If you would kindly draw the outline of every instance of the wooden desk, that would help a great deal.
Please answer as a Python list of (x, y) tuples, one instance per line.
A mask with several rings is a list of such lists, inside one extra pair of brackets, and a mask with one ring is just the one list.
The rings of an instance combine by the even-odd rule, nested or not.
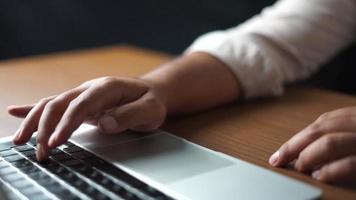
[[(270, 167), (267, 162), (269, 157), (280, 145), (322, 113), (344, 106), (356, 105), (356, 98), (322, 90), (301, 88), (291, 88), (283, 97), (253, 101), (248, 103), (230, 105), (192, 116), (187, 116), (171, 119), (163, 127), (167, 130), (202, 145), (242, 159), (315, 185), (322, 189), (324, 193), (323, 199), (356, 199), (356, 192), (338, 187), (323, 184), (313, 180), (307, 176), (285, 169), (279, 169)], [(11, 135), (16, 129), (20, 122), (6, 114), (6, 106), (12, 104), (32, 103), (45, 96), (53, 95), (75, 86), (86, 80), (102, 76), (135, 76), (145, 73), (158, 65), (171, 59), (169, 55), (127, 46), (115, 46), (111, 47), (25, 58), (0, 62), (0, 136)]]

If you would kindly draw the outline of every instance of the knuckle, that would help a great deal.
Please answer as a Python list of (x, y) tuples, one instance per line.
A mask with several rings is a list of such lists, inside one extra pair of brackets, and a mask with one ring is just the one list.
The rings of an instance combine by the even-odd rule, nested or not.
[(306, 135), (307, 139), (310, 140), (314, 140), (318, 138), (322, 135), (322, 123), (320, 122), (315, 122), (310, 125), (309, 126), (307, 130), (309, 132)]
[(316, 122), (322, 122), (328, 119), (330, 115), (330, 112), (325, 112), (327, 113), (324, 113), (317, 118)]
[(121, 81), (114, 77), (105, 77), (101, 79), (100, 80), (100, 81), (95, 82), (93, 85), (94, 88), (96, 88), (96, 90), (102, 90), (106, 89), (115, 90), (121, 89), (123, 86), (122, 81)]
[(156, 98), (152, 96), (147, 96), (147, 97), (143, 99), (144, 103), (150, 106), (159, 107), (160, 103), (160, 101)]
[(49, 97), (45, 97), (47, 98), (43, 98), (39, 100), (38, 104), (47, 104), (48, 102), (48, 100), (49, 102), (51, 98)]
[(355, 157), (351, 157), (347, 159), (346, 159), (344, 163), (344, 167), (343, 167), (346, 172), (353, 172), (351, 171), (355, 170), (356, 164), (356, 159)]
[(89, 103), (89, 99), (84, 97), (79, 97), (70, 102), (69, 107), (75, 109), (79, 110), (83, 110)]
[(331, 153), (335, 148), (335, 147), (337, 144), (338, 139), (336, 135), (324, 135), (326, 136), (322, 137), (322, 143), (324, 148), (326, 152), (327, 153)]
[(166, 114), (166, 110), (164, 104), (163, 106), (162, 100), (161, 102), (158, 98), (152, 97), (148, 97), (150, 98), (145, 98), (145, 103), (152, 109), (154, 109), (154, 111), (159, 118), (164, 118)]
[(310, 131), (309, 135), (313, 135), (312, 136), (317, 134), (320, 130), (322, 125), (321, 121), (317, 121), (313, 123), (309, 126), (309, 131)]
[(105, 85), (104, 86), (108, 85), (112, 85), (117, 82), (117, 79), (115, 77), (107, 76), (106, 77), (102, 77), (100, 80), (101, 85)]
[(53, 101), (49, 101), (46, 106), (46, 110), (48, 110), (50, 112), (54, 112), (59, 108), (60, 104), (61, 103), (55, 100), (51, 100)]

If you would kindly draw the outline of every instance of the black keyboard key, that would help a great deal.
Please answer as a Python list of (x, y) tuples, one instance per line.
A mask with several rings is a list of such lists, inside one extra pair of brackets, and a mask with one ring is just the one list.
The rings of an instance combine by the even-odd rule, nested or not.
[(34, 184), (32, 183), (26, 179), (22, 177), (22, 178), (17, 180), (10, 183), (12, 187), (13, 186), (15, 188), (21, 188), (28, 187)]
[(42, 186), (47, 190), (55, 195), (61, 199), (76, 200), (80, 199), (75, 195), (68, 189), (57, 181), (42, 171), (39, 171), (35, 173), (28, 174), (30, 178), (31, 178), (37, 182), (38, 184)]
[(36, 155), (36, 150), (34, 149), (30, 149), (32, 150), (29, 150), (21, 152), (21, 153), (27, 157), (34, 156)]
[(61, 161), (71, 159), (71, 158), (72, 157), (67, 154), (62, 152), (60, 153), (59, 153), (55, 155), (51, 156), (51, 158), (55, 160), (60, 162)]
[(72, 185), (80, 191), (94, 199), (111, 199), (105, 195), (98, 190), (90, 185), (86, 182), (78, 178), (78, 179), (72, 182)]
[(42, 191), (40, 191), (40, 189), (32, 185), (29, 185), (31, 186), (21, 188), (17, 188), (20, 192), (26, 196), (30, 196), (40, 194), (38, 193), (42, 193)]
[(70, 146), (72, 147), (68, 147), (63, 149), (65, 152), (72, 153), (80, 151), (82, 151), (82, 148), (81, 148), (77, 146)]
[(63, 167), (61, 166), (57, 166), (59, 167), (56, 167), (52, 169), (50, 169), (50, 171), (61, 178), (63, 178), (61, 177), (67, 173), (70, 173), (70, 171)]
[(26, 160), (20, 160), (18, 161), (12, 162), (11, 164), (15, 166), (15, 167), (20, 169), (23, 168), (28, 167), (33, 165), (30, 161)]
[(53, 182), (53, 183), (47, 185), (46, 188), (47, 189), (56, 194), (58, 193), (65, 192), (68, 190), (61, 184), (57, 182)]
[(60, 163), (69, 167), (72, 166), (84, 165), (83, 164), (81, 161), (75, 159), (71, 159), (67, 160)]
[(112, 192), (121, 197), (125, 199), (127, 199), (127, 197), (133, 198), (140, 199), (139, 197), (135, 195), (130, 192), (125, 188), (121, 186), (120, 186), (117, 184), (110, 184), (106, 186), (107, 189)]
[(92, 167), (88, 166), (84, 165), (86, 164), (80, 164), (82, 165), (77, 165), (71, 168), (75, 171), (86, 177), (99, 184), (102, 184), (104, 179), (108, 179), (106, 177), (99, 172), (95, 170)]
[(28, 195), (36, 193), (35, 189), (36, 190), (35, 186), (30, 185), (32, 186), (21, 188), (16, 188), (23, 194), (25, 194), (25, 196)]
[(16, 146), (14, 149), (20, 152), (31, 150), (34, 150), (34, 148), (28, 145), (22, 145), (20, 146)]
[(124, 192), (128, 191), (126, 190), (127, 189), (117, 184), (110, 184), (106, 186), (106, 188), (114, 193), (118, 194)]
[(123, 198), (128, 199), (127, 197), (130, 197), (130, 199), (139, 199), (135, 194), (131, 194), (131, 192), (130, 192), (123, 187), (120, 186), (116, 183), (102, 174), (101, 172), (97, 171), (93, 168), (85, 165), (85, 164), (80, 165), (82, 166), (75, 166), (78, 168), (71, 168), (74, 170), (90, 180), (112, 192)]
[(30, 199), (37, 200), (51, 200), (53, 199), (49, 197), (43, 193), (38, 193), (40, 194), (33, 194), (27, 197)]
[(50, 192), (54, 194), (61, 199), (65, 199), (67, 200), (72, 199), (76, 199), (79, 197), (75, 197), (74, 194), (71, 193), (71, 191), (65, 188), (60, 189), (57, 187), (53, 187), (47, 190), (51, 191)]
[(97, 169), (101, 170), (106, 173), (111, 175), (124, 182), (132, 186), (132, 187), (139, 188), (146, 184), (143, 183), (143, 182), (137, 179), (126, 172), (118, 168), (111, 164), (105, 166), (103, 166)]
[(89, 192), (87, 191), (93, 191), (94, 194), (93, 195), (95, 196), (90, 195), (90, 197), (93, 197), (93, 199), (97, 199), (95, 195), (99, 195), (97, 194), (103, 195), (100, 191), (96, 189), (91, 186), (86, 182), (82, 180), (81, 179), (78, 175), (75, 174), (71, 171), (66, 168), (61, 166), (57, 164), (57, 166), (53, 168), (49, 168), (50, 171), (54, 174), (58, 176), (58, 177), (74, 187), (80, 191), (86, 194)]
[(63, 169), (63, 167), (57, 163), (51, 160), (46, 160), (48, 161), (43, 162), (45, 161), (40, 162), (40, 166), (52, 172), (52, 173), (57, 171)]
[(79, 165), (71, 166), (70, 168), (75, 171), (82, 174), (89, 173), (88, 171), (91, 170), (91, 167), (84, 164)]
[(43, 171), (39, 169), (34, 167), (35, 168), (32, 168), (31, 172), (25, 174), (29, 175), (28, 176), (36, 181), (43, 179), (46, 179), (51, 177), (48, 175)]
[(68, 141), (64, 144), (64, 145), (68, 147), (77, 146), (72, 143)]
[(18, 154), (16, 152), (10, 149), (11, 150), (5, 150), (0, 152), (0, 155), (1, 157), (5, 157), (14, 155)]
[(74, 186), (81, 191), (83, 191), (87, 190), (88, 187), (89, 189), (90, 185), (89, 185), (84, 181), (79, 178), (80, 177), (75, 176), (73, 179), (73, 183), (72, 181), (73, 186)]
[(45, 186), (45, 189), (49, 191), (54, 194), (61, 199), (68, 199), (66, 198), (73, 195), (71, 191), (66, 188), (66, 187), (61, 184), (57, 182), (56, 182), (49, 184)]
[(2, 160), (0, 160), (0, 170), (2, 168), (9, 167), (9, 164)]
[(45, 160), (37, 163), (40, 165), (40, 166), (44, 168), (49, 170), (51, 169), (55, 169), (59, 167), (60, 167), (60, 165), (52, 160), (50, 159)]
[(93, 156), (89, 158), (83, 159), (84, 162), (88, 163), (88, 164), (98, 168), (104, 167), (108, 165), (110, 165), (110, 163), (98, 157), (93, 155)]
[(69, 174), (65, 174), (63, 178), (64, 179), (68, 181), (70, 181), (76, 179), (76, 175), (73, 173), (67, 173)]
[(8, 142), (1, 142), (0, 145), (0, 152), (7, 150), (9, 150), (13, 147), (17, 145), (12, 144), (14, 143), (10, 141), (6, 141)]
[(104, 176), (99, 172), (93, 169), (91, 169), (87, 171), (86, 175), (93, 180), (98, 180)]
[(67, 182), (70, 182), (78, 180), (80, 178), (75, 174), (74, 173), (67, 171), (70, 173), (63, 173), (62, 177), (60, 178)]
[(172, 199), (168, 197), (163, 193), (159, 191), (154, 188), (153, 188), (148, 185), (147, 185), (144, 187), (138, 189), (142, 192), (143, 192), (149, 196), (150, 196), (156, 199), (163, 199), (161, 200), (166, 199)]
[(2, 177), (9, 174), (17, 173), (17, 172), (14, 168), (10, 167), (4, 167), (6, 168), (1, 168), (0, 171), (0, 177)]
[(36, 180), (36, 182), (44, 187), (46, 187), (51, 184), (57, 183), (57, 181), (56, 181), (52, 178), (50, 176), (44, 175), (41, 177), (40, 176), (38, 180)]
[(37, 163), (38, 161), (36, 155), (34, 155), (26, 157), (31, 161)]
[(120, 169), (108, 162), (91, 153), (88, 152), (86, 152), (92, 156), (82, 160), (85, 162), (89, 165), (93, 166), (102, 171), (115, 177), (124, 182), (125, 182), (134, 187), (138, 187), (142, 185), (144, 185), (144, 183), (132, 176), (124, 171)]
[(128, 192), (126, 193), (125, 193), (121, 195), (120, 196), (126, 200), (139, 200), (142, 198), (140, 198), (136, 195), (134, 193)]
[(20, 169), (23, 173), (28, 174), (34, 173), (38, 173), (43, 172), (39, 169), (37, 169), (39, 168), (33, 165), (31, 166), (25, 167)]
[(70, 155), (76, 158), (81, 160), (88, 159), (95, 157), (96, 156), (92, 156), (94, 155), (86, 151), (79, 151), (74, 153), (73, 153)]
[[(33, 147), (26, 145), (15, 147), (15, 151), (4, 150), (0, 152), (0, 155), (5, 155), (4, 159), (9, 162), (49, 191), (61, 199), (71, 199), (75, 200), (80, 199), (67, 188), (55, 179), (48, 175), (47, 172), (30, 162), (32, 161), (36, 163), (41, 167), (49, 171), (81, 192), (94, 199), (110, 199), (108, 196), (100, 191), (90, 183), (68, 169), (73, 170), (124, 199), (140, 199), (140, 197), (133, 193), (136, 190), (127, 189), (127, 185), (133, 187), (154, 198), (161, 199), (172, 199), (155, 189), (151, 187), (110, 163), (87, 151), (86, 151), (70, 142), (67, 142), (64, 146), (64, 150), (58, 149), (53, 149), (49, 160), (38, 162), (36, 158), (36, 151)], [(16, 174), (17, 171), (10, 167), (5, 162), (0, 160), (0, 177), (5, 177), (5, 179), (16, 184), (16, 187), (26, 186), (26, 182), (18, 182), (18, 180), (24, 179), (20, 174)], [(127, 184), (126, 186), (121, 186), (102, 173), (102, 171)], [(36, 142), (35, 136), (28, 142), (35, 146)], [(27, 157), (30, 161), (18, 154), (16, 154), (16, 150)], [(21, 189), (21, 192), (30, 195), (30, 191)], [(41, 196), (42, 194), (32, 191), (31, 192), (35, 195)], [(40, 198), (46, 198), (44, 195)]]
[(56, 155), (64, 152), (57, 148), (54, 149), (52, 149), (50, 153), (50, 155)]
[[(143, 182), (139, 180), (122, 170), (118, 168), (111, 164), (100, 168), (99, 169), (108, 174), (109, 174), (122, 181), (139, 190), (149, 196), (154, 197), (152, 198), (167, 199), (171, 199), (171, 198), (165, 195), (165, 194), (154, 188), (149, 186)], [(136, 197), (132, 198), (135, 199)]]
[[(159, 191), (151, 187), (122, 170), (118, 168), (110, 163), (100, 158), (95, 155), (85, 151), (87, 158), (83, 159), (83, 161), (87, 163), (108, 174), (113, 176), (121, 181), (126, 183), (133, 187), (134, 187), (148, 195), (152, 197), (166, 197), (166, 195)], [(101, 182), (101, 180), (107, 181), (109, 181), (99, 176), (94, 176), (96, 175), (94, 174), (99, 172), (93, 172), (89, 169), (87, 169), (82, 172), (78, 172), (90, 179), (103, 186), (105, 186), (105, 183)], [(133, 200), (137, 197), (132, 197)], [(73, 156), (76, 157), (75, 153)]]
[(94, 199), (99, 200), (110, 200), (112, 199), (108, 197), (102, 193), (97, 193), (93, 195)]
[(23, 176), (21, 174), (17, 173), (10, 173), (12, 174), (8, 174), (1, 177), (3, 180), (9, 183), (19, 180), (23, 179)]
[[(49, 199), (49, 198), (45, 196), (43, 192), (37, 187), (34, 186), (33, 183), (26, 179), (21, 176), (23, 175), (18, 174), (18, 176), (19, 178), (14, 181), (10, 181), (5, 177), (4, 177), (6, 182), (7, 181), (10, 185), (16, 189), (25, 196), (29, 199)], [(47, 198), (44, 198), (45, 197)]]
[(16, 155), (12, 155), (5, 157), (4, 156), (4, 160), (5, 160), (9, 162), (14, 162), (21, 161), (25, 160), (25, 158), (17, 154)]

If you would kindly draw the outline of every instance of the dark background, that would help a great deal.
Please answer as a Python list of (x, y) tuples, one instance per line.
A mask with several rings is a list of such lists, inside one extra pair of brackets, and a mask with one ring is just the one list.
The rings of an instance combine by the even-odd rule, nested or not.
[(183, 50), (198, 36), (209, 31), (217, 29), (224, 29), (239, 24), (255, 14), (259, 13), (262, 8), (273, 3), (276, 0), (186, 0), (172, 1), (162, 0), (138, 1), (104, 0), (100, 1), (86, 0), (38, 0), (34, 1), (22, 0), (1, 0), (0, 5), (0, 59), (45, 53), (49, 52), (121, 43), (128, 43), (172, 53), (179, 53)]
[[(34, 1), (22, 0), (1, 0), (0, 5), (0, 59), (6, 59), (52, 52), (114, 44), (127, 43), (176, 54), (181, 52), (198, 36), (209, 31), (219, 29), (225, 29), (243, 22), (252, 16), (259, 13), (263, 7), (273, 4), (274, 0), (185, 0), (173, 1), (161, 0), (139, 1), (104, 0), (100, 1), (86, 0), (38, 0)], [(318, 75), (305, 82), (350, 93), (356, 92), (354, 61), (356, 56), (356, 49), (352, 47), (327, 64)]]

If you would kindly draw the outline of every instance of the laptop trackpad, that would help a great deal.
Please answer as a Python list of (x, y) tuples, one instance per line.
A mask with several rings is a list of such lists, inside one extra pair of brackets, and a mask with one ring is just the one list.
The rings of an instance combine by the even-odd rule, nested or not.
[(118, 143), (107, 146), (102, 146), (92, 149), (101, 156), (115, 163), (129, 168), (143, 175), (161, 183), (166, 184), (174, 182), (211, 171), (234, 164), (235, 163), (225, 158), (184, 140), (163, 132), (158, 132), (156, 134), (118, 144)]

